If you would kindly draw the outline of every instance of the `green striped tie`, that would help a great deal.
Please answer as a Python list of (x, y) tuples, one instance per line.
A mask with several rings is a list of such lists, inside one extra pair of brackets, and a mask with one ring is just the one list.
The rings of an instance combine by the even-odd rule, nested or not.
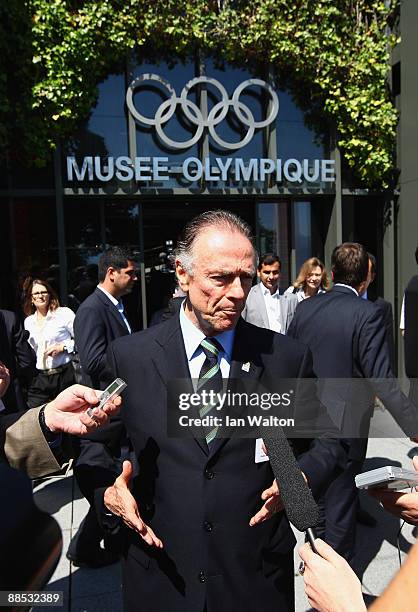
[[(221, 391), (223, 387), (222, 376), (218, 359), (219, 353), (222, 349), (221, 345), (214, 339), (208, 337), (203, 339), (200, 345), (205, 356), (205, 360), (202, 366), (199, 376), (197, 390), (200, 391), (204, 390), (208, 391), (212, 390), (217, 393)], [(210, 414), (217, 406), (217, 402), (200, 406), (199, 413), (201, 418)], [(208, 447), (216, 436), (218, 427), (207, 429), (205, 437)]]

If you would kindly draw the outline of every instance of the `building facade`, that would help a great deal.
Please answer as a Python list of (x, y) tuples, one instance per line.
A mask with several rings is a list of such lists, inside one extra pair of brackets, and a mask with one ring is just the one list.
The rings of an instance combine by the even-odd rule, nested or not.
[(301, 263), (313, 254), (324, 260), (328, 268), (333, 247), (344, 240), (358, 240), (376, 255), (379, 264), (378, 279), (371, 291), (388, 297), (396, 306), (405, 273), (395, 274), (397, 262), (396, 219), (400, 220), (392, 193), (372, 193), (357, 186), (335, 146), (335, 131), (328, 121), (312, 121), (308, 107), (300, 107), (277, 73), (269, 65), (245, 66), (230, 65), (220, 57), (191, 57), (168, 61), (151, 53), (145, 60), (132, 57), (122, 73), (110, 74), (99, 86), (99, 98), (88, 119), (68, 141), (59, 144), (49, 167), (43, 169), (23, 168), (10, 159), (0, 178), (0, 213), (2, 264), (1, 298), (3, 307), (18, 308), (22, 281), (27, 275), (49, 279), (56, 286), (63, 302), (75, 309), (97, 280), (97, 258), (106, 245), (128, 245), (138, 257), (140, 276), (137, 293), (129, 297), (127, 306), (137, 328), (146, 327), (157, 310), (163, 307), (175, 286), (169, 255), (185, 222), (206, 209), (223, 208), (237, 213), (252, 226), (259, 252), (278, 251), (283, 263), (281, 287), (286, 288), (296, 276)]

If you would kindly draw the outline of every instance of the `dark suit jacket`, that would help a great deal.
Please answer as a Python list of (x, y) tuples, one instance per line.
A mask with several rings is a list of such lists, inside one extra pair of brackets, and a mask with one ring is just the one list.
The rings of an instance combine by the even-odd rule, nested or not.
[(74, 335), (83, 373), (84, 383), (97, 389), (104, 389), (109, 381), (109, 373), (106, 369), (106, 351), (111, 342), (115, 339), (128, 334), (128, 330), (117, 309), (108, 298), (100, 289), (96, 288), (94, 292), (82, 303), (77, 311), (74, 323)]
[(23, 396), (21, 385), (28, 386), (35, 372), (36, 358), (35, 353), (27, 341), (28, 335), (14, 313), (6, 310), (0, 310), (0, 361), (4, 363), (10, 371), (11, 381), (8, 389), (4, 397), (2, 398), (7, 412), (13, 412), (27, 410), (28, 407)]
[(380, 297), (375, 300), (371, 300), (374, 304), (381, 312), (381, 313), (385, 328), (386, 340), (388, 346), (391, 369), (395, 372), (395, 353), (394, 334), (394, 330), (393, 311), (391, 303)]
[[(112, 375), (107, 366), (106, 353), (109, 345), (115, 339), (129, 334), (128, 330), (117, 309), (108, 298), (100, 289), (96, 288), (94, 292), (82, 303), (77, 311), (74, 323), (74, 335), (82, 369), (83, 383), (96, 389), (104, 389), (112, 380)], [(108, 424), (76, 442), (83, 450), (82, 456), (77, 461), (77, 465), (87, 463), (92, 466), (102, 467), (112, 465), (111, 456), (119, 456), (121, 440), (124, 433), (120, 416), (111, 418)], [(90, 441), (97, 441), (104, 442), (107, 449), (99, 447), (92, 447)]]
[[(360, 435), (367, 438), (373, 407), (372, 399), (375, 394), (379, 397), (398, 423), (409, 436), (418, 431), (417, 410), (402, 393), (391, 369), (388, 346), (386, 342), (386, 331), (381, 310), (371, 302), (357, 297), (351, 289), (336, 285), (330, 292), (313, 297), (300, 303), (287, 335), (306, 343), (312, 351), (314, 371), (319, 379), (326, 379), (322, 387), (320, 398), (329, 411), (335, 423), (350, 437)], [(347, 379), (347, 383), (334, 381), (331, 379)], [(370, 379), (370, 383), (365, 383), (363, 379)]]
[(405, 332), (404, 339), (405, 361), (405, 368), (407, 376), (412, 379), (418, 379), (418, 291), (418, 275), (415, 275), (409, 282), (405, 291)]
[[(210, 449), (200, 440), (192, 438), (170, 438), (167, 434), (167, 381), (183, 377), (192, 389), (178, 315), (166, 322), (142, 332), (115, 341), (108, 350), (114, 376), (121, 376), (128, 384), (123, 396), (122, 417), (139, 463), (139, 472), (135, 492), (143, 518), (164, 542), (164, 551), (148, 547), (135, 532), (129, 530), (125, 581), (125, 599), (140, 601), (143, 612), (168, 609), (172, 612), (202, 612), (206, 600), (208, 612), (253, 611), (265, 612), (294, 609), (290, 603), (293, 578), (290, 555), (294, 539), (285, 515), (281, 513), (255, 528), (248, 527), (249, 519), (261, 506), (260, 494), (274, 480), (269, 462), (255, 463), (255, 439), (216, 439)], [(310, 351), (303, 345), (282, 335), (249, 324), (241, 320), (237, 327), (229, 378), (253, 377), (266, 386), (277, 378), (308, 377), (312, 374)], [(299, 459), (313, 489), (320, 488), (336, 471), (335, 443), (316, 440)], [(248, 373), (241, 368), (244, 363), (251, 363)]]

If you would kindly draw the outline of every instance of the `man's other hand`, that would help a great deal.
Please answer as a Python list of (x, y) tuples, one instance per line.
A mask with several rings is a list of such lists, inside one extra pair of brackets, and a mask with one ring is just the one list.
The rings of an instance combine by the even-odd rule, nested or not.
[(8, 368), (1, 362), (0, 363), (0, 398), (3, 397), (7, 390), (9, 386), (10, 380), (10, 376)]
[[(414, 492), (400, 492), (383, 489), (368, 489), (367, 492), (379, 501), (385, 510), (410, 524), (418, 526), (418, 486)], [(418, 455), (413, 458), (413, 464), (414, 468), (418, 473)]]
[(281, 500), (278, 486), (276, 480), (274, 480), (271, 486), (262, 492), (261, 499), (265, 502), (262, 507), (250, 520), (250, 526), (254, 526), (269, 519), (277, 512), (283, 509), (283, 504)]
[[(53, 432), (61, 432), (76, 435), (83, 435), (96, 430), (99, 427), (107, 423), (109, 417), (117, 414), (120, 408), (121, 402), (121, 398), (117, 397), (107, 402), (102, 409), (94, 408), (99, 402), (102, 391), (90, 389), (91, 388), (76, 384), (69, 387), (63, 391), (51, 402), (46, 405), (44, 410), (45, 422), (48, 428)], [(93, 418), (88, 415), (86, 411), (88, 408), (92, 408)]]
[(115, 481), (113, 485), (105, 490), (104, 497), (104, 504), (112, 513), (122, 518), (126, 525), (138, 533), (143, 538), (145, 542), (151, 546), (155, 546), (158, 548), (163, 548), (163, 543), (154, 533), (152, 529), (144, 523), (140, 516), (137, 504), (129, 489), (132, 473), (132, 464), (128, 461), (124, 461), (123, 464), (122, 472)]

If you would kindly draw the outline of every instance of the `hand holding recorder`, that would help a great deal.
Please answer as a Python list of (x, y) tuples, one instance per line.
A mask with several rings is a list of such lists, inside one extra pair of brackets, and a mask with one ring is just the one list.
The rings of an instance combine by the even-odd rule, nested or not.
[(97, 391), (85, 386), (76, 384), (69, 387), (63, 391), (51, 402), (46, 405), (44, 411), (45, 423), (49, 430), (54, 433), (67, 433), (75, 435), (84, 435), (95, 430), (106, 423), (111, 416), (115, 416), (119, 411), (121, 403), (121, 399), (116, 395), (111, 396), (108, 394), (102, 400), (102, 395), (107, 392)]
[[(387, 511), (410, 524), (418, 526), (418, 488), (417, 486), (413, 492), (404, 492), (396, 491), (380, 488), (369, 488), (368, 493), (379, 501)], [(418, 456), (413, 457), (413, 465), (418, 478)]]

